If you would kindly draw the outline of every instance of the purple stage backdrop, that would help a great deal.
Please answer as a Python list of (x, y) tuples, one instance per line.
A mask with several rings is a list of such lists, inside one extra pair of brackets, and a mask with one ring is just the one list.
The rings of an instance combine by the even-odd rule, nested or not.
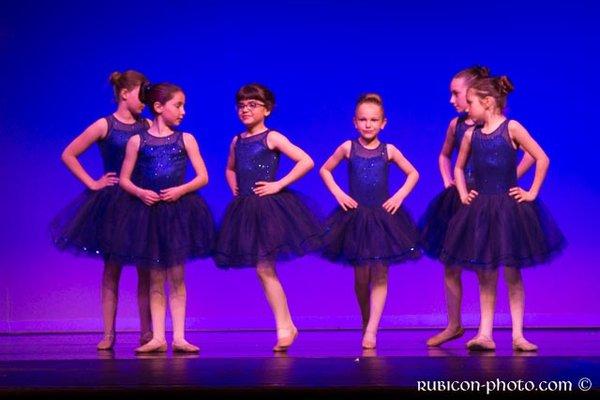
[[(490, 2), (420, 2), (410, 5), (389, 1), (235, 1), (103, 2), (101, 6), (61, 1), (44, 4), (27, 0), (4, 5), (0, 18), (0, 44), (2, 87), (0, 102), (1, 199), (0, 332), (101, 330), (100, 295), (101, 261), (58, 252), (50, 243), (47, 225), (54, 214), (83, 189), (60, 162), (61, 150), (90, 123), (114, 110), (107, 77), (113, 70), (138, 69), (155, 81), (170, 80), (187, 90), (187, 115), (181, 127), (196, 136), (210, 173), (210, 184), (201, 191), (218, 219), (231, 197), (223, 176), (230, 137), (242, 130), (234, 109), (234, 92), (243, 84), (258, 80), (275, 90), (278, 104), (268, 125), (282, 132), (312, 155), (317, 167), (293, 187), (314, 197), (325, 214), (336, 205), (315, 171), (341, 142), (356, 135), (351, 122), (355, 100), (361, 92), (376, 91), (383, 95), (389, 122), (380, 139), (395, 144), (420, 171), (421, 179), (406, 204), (417, 219), (430, 199), (443, 188), (436, 162), (448, 122), (454, 116), (447, 85), (455, 72), (473, 64), (489, 65), (495, 74), (508, 74), (517, 88), (509, 99), (509, 115), (523, 123), (548, 153), (552, 162), (541, 196), (561, 226), (569, 244), (565, 252), (552, 263), (525, 270), (526, 326), (600, 326), (599, 219), (600, 187), (597, 170), (598, 136), (593, 128), (599, 80), (592, 55), (597, 53), (599, 34), (591, 2), (571, 1), (559, 6), (518, 1)], [(253, 269), (221, 271), (209, 260), (187, 263), (188, 327), (196, 329), (271, 328), (275, 324)], [(352, 270), (311, 256), (278, 265), (296, 323), (301, 328), (360, 327), (359, 314), (354, 295)], [(425, 259), (391, 268), (389, 294), (382, 327), (420, 327), (446, 324), (441, 264)], [(134, 268), (123, 270), (117, 330), (137, 329)], [(463, 272), (465, 324), (477, 325), (479, 305), (475, 274)], [(510, 325), (506, 285), (500, 280), (497, 325)], [(101, 170), (98, 150), (94, 147), (81, 160), (98, 177)], [(395, 169), (390, 184), (397, 189), (404, 177)], [(335, 175), (345, 183), (346, 167), (342, 164)], [(291, 163), (283, 161), (281, 171), (288, 171)], [(531, 183), (531, 171), (522, 184)]]

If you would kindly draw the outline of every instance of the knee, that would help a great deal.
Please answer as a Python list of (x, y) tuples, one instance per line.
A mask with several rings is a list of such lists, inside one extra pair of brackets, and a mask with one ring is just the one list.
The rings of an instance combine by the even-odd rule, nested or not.
[(454, 281), (460, 281), (462, 273), (462, 269), (461, 267), (453, 266), (447, 266), (445, 269), (445, 275), (446, 279)]
[(276, 273), (274, 268), (268, 267), (258, 267), (256, 270), (258, 276), (261, 281), (276, 279), (277, 277)]
[(372, 269), (371, 274), (371, 284), (374, 285), (387, 285), (388, 279), (388, 268), (386, 267), (380, 267)]
[(504, 273), (504, 277), (505, 281), (508, 286), (514, 286), (521, 285), (522, 283), (522, 278), (521, 273), (519, 269), (510, 267), (506, 267)]

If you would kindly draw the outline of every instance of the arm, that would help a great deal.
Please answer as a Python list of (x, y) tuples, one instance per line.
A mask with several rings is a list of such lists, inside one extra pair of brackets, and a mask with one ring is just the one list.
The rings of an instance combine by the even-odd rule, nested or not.
[(346, 141), (336, 149), (334, 153), (329, 158), (320, 169), (319, 174), (327, 187), (341, 207), (346, 211), (349, 209), (356, 208), (359, 204), (342, 190), (335, 181), (332, 172), (343, 159), (349, 157), (351, 145), (351, 141)]
[(513, 140), (535, 159), (536, 166), (534, 179), (530, 188), (527, 192), (519, 187), (514, 187), (509, 190), (509, 194), (515, 198), (518, 202), (529, 201), (533, 201), (538, 196), (540, 188), (545, 178), (550, 162), (548, 157), (538, 143), (533, 139), (529, 133), (521, 124), (513, 120), (509, 122), (509, 134), (512, 140)]
[(125, 156), (121, 170), (120, 177), (120, 185), (124, 190), (133, 195), (140, 198), (146, 205), (152, 205), (160, 200), (159, 195), (153, 191), (140, 188), (131, 181), (131, 175), (137, 160), (137, 156), (140, 144), (140, 139), (139, 135), (134, 135), (129, 140), (127, 144)]
[(62, 160), (68, 169), (87, 187), (92, 190), (99, 190), (107, 186), (111, 186), (118, 183), (118, 178), (114, 172), (107, 173), (97, 180), (93, 179), (82, 166), (77, 157), (88, 149), (94, 143), (102, 139), (106, 136), (108, 129), (107, 121), (103, 118), (95, 122), (87, 128), (65, 148), (61, 156)]
[(524, 152), (524, 154), (522, 158), (517, 167), (517, 178), (521, 178), (529, 169), (531, 166), (535, 164), (535, 160), (528, 152)]
[(203, 159), (201, 156), (197, 142), (193, 136), (188, 133), (184, 133), (183, 135), (184, 146), (196, 175), (191, 181), (179, 186), (161, 190), (160, 195), (161, 200), (171, 202), (178, 200), (182, 196), (186, 194), (197, 190), (204, 186), (208, 183), (208, 176), (206, 167)]
[(231, 190), (233, 195), (236, 196), (240, 193), (237, 184), (237, 178), (235, 170), (235, 146), (237, 142), (237, 136), (233, 138), (230, 147), (225, 174), (226, 180)]
[(468, 192), (464, 173), (464, 167), (470, 152), (473, 128), (469, 128), (466, 132), (463, 138), (454, 171), (456, 186), (463, 204), (470, 204), (471, 202), (478, 194), (474, 189)]
[(388, 154), (389, 160), (394, 162), (406, 175), (406, 179), (402, 187), (387, 200), (383, 205), (388, 213), (395, 214), (404, 200), (413, 189), (419, 178), (419, 174), (415, 167), (411, 164), (395, 146), (391, 145), (387, 145)]
[(452, 150), (454, 145), (455, 137), (455, 132), (458, 118), (456, 116), (450, 123), (447, 129), (446, 136), (438, 159), (440, 172), (443, 180), (444, 186), (446, 188), (455, 184), (454, 180), (452, 176), (451, 159)]
[(267, 143), (270, 148), (279, 151), (297, 163), (295, 165), (289, 173), (279, 180), (274, 182), (270, 182), (260, 181), (255, 183), (254, 193), (260, 196), (270, 195), (276, 193), (305, 175), (315, 165), (310, 156), (297, 146), (293, 144), (283, 135), (275, 131), (271, 131), (267, 137)]

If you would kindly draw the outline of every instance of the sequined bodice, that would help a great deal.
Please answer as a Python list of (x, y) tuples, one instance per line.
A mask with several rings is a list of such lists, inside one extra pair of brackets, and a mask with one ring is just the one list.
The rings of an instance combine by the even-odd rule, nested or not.
[(376, 149), (368, 149), (361, 145), (357, 140), (352, 140), (351, 146), (350, 156), (348, 160), (350, 195), (353, 198), (361, 205), (372, 207), (375, 206), (380, 206), (389, 198), (388, 181), (388, 158), (386, 145), (382, 142)]
[(491, 194), (506, 193), (509, 189), (517, 184), (516, 165), (516, 155), (517, 151), (513, 146), (508, 131), (509, 120), (507, 119), (494, 131), (488, 134), (481, 133), (481, 127), (477, 127), (473, 133), (471, 143), (471, 156), (473, 164), (474, 184), (475, 190), (482, 194)]
[[(455, 129), (454, 141), (452, 150), (453, 154), (457, 156), (460, 150), (460, 147), (465, 134), (468, 129), (475, 125), (470, 125), (465, 122), (468, 116), (463, 114), (464, 115), (459, 116)], [(472, 187), (474, 182), (472, 162), (470, 155), (464, 167), (464, 172), (467, 186)]]
[(168, 136), (164, 137), (153, 136), (146, 130), (140, 133), (140, 145), (138, 153), (137, 161), (132, 180), (136, 185), (145, 189), (149, 189), (157, 192), (163, 189), (184, 184), (187, 156), (183, 140), (183, 132), (175, 132)]
[(267, 138), (269, 131), (247, 137), (238, 136), (235, 146), (235, 169), (239, 194), (242, 195), (248, 195), (253, 194), (252, 189), (257, 181), (274, 181), (279, 162), (280, 155), (278, 151), (270, 150), (267, 145)]
[(126, 124), (119, 121), (112, 114), (105, 118), (107, 122), (108, 128), (107, 134), (105, 138), (97, 142), (99, 147), (105, 173), (110, 172), (114, 172), (118, 175), (120, 172), (124, 158), (126, 146), (129, 139), (133, 136), (148, 128), (146, 121), (144, 120), (130, 124)]

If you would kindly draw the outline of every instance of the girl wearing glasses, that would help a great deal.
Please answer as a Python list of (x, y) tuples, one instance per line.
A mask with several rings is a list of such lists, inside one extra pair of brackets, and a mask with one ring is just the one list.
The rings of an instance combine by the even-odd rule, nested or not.
[[(292, 143), (282, 134), (266, 127), (265, 120), (271, 113), (275, 104), (274, 94), (261, 84), (249, 84), (241, 88), (236, 95), (238, 116), (246, 129), (232, 139), (226, 170), (226, 179), (234, 197), (226, 210), (218, 237), (215, 258), (217, 265), (222, 268), (255, 267), (276, 322), (277, 342), (273, 351), (287, 351), (299, 333), (293, 322), (288, 306), (286, 296), (275, 269), (275, 261), (298, 257), (318, 249), (320, 229), (317, 219), (299, 197), (286, 188), (313, 168), (314, 163), (307, 153)], [(277, 180), (276, 176), (281, 152), (296, 163), (288, 174)]]

